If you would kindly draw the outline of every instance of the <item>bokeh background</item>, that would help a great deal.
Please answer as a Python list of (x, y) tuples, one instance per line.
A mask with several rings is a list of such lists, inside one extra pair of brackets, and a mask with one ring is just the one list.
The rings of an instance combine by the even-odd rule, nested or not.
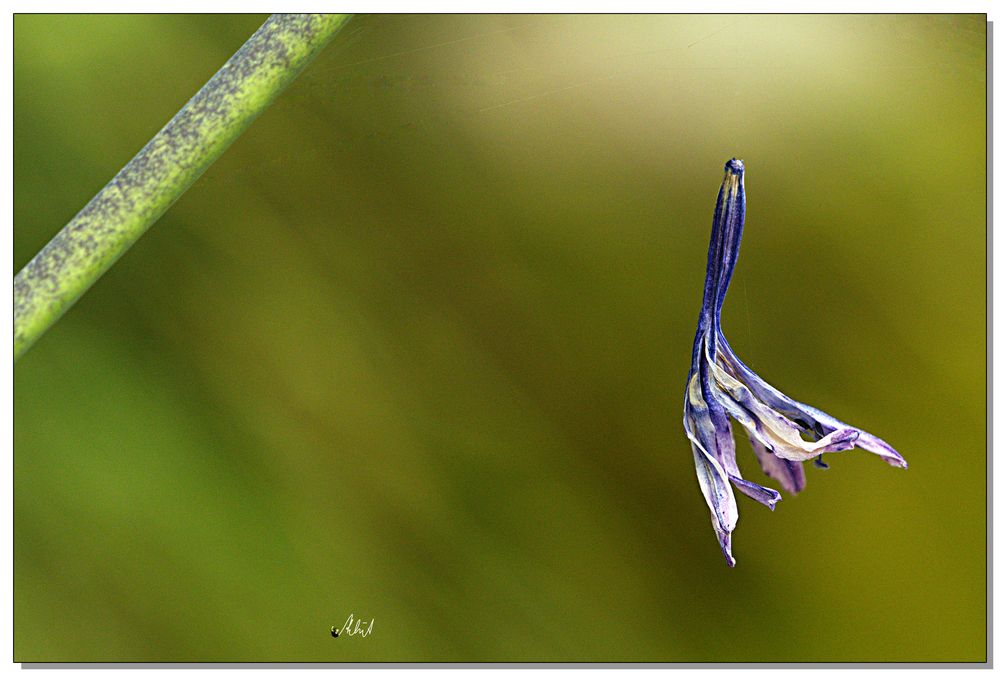
[[(985, 19), (981, 16), (456, 16), (357, 16), (300, 78), (161, 220), (17, 365), (15, 372), (15, 659), (21, 661), (982, 661), (986, 650), (986, 401)], [(19, 16), (15, 20), (15, 269), (19, 269), (169, 118), (266, 17), (262, 16)], [(860, 451), (831, 456), (827, 472), (808, 468), (808, 489), (770, 511), (742, 497), (731, 571), (718, 550), (681, 424), (683, 393), (702, 286), (712, 211), (725, 160), (736, 155), (747, 162), (748, 217), (743, 249), (723, 319), (731, 342), (746, 362), (784, 391), (889, 440), (911, 463), (901, 472)], [(329, 636), (350, 614), (376, 621), (369, 638)], [(746, 475), (764, 481), (744, 437), (738, 452)]]

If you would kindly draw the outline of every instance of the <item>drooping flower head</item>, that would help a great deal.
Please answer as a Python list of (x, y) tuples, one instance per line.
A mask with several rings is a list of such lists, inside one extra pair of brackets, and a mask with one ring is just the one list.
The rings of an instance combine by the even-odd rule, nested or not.
[(746, 209), (743, 162), (735, 158), (726, 162), (724, 179), (718, 195), (710, 242), (702, 308), (699, 316), (685, 398), (684, 428), (692, 444), (699, 485), (710, 510), (712, 523), (729, 567), (735, 565), (730, 540), (737, 521), (738, 513), (733, 487), (773, 510), (781, 495), (775, 490), (743, 479), (736, 462), (735, 446), (730, 417), (746, 429), (752, 447), (765, 474), (794, 495), (805, 487), (804, 461), (812, 460), (823, 468), (822, 455), (859, 447), (879, 456), (891, 465), (906, 468), (905, 459), (884, 441), (784, 395), (748, 368), (733, 352), (721, 330), (721, 309), (739, 253)]

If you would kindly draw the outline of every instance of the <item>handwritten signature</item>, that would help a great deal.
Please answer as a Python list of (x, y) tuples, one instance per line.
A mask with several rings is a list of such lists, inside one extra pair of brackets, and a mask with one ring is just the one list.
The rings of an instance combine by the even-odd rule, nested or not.
[(371, 634), (374, 624), (374, 618), (367, 620), (356, 619), (352, 612), (349, 616), (340, 630), (335, 626), (331, 628), (331, 636), (335, 638), (342, 636), (354, 636), (367, 637)]

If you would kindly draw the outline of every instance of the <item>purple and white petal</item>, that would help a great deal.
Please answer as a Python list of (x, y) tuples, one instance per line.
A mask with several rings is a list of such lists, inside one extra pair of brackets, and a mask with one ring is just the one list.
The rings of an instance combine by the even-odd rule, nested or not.
[[(857, 432), (857, 437), (854, 445), (879, 456), (892, 466), (907, 468), (906, 460), (888, 444), (879, 438), (855, 427), (843, 422), (816, 408), (792, 399), (769, 384), (745, 365), (733, 352), (725, 338), (720, 334), (718, 345), (718, 352), (722, 357), (722, 369), (746, 385), (753, 395), (766, 405), (781, 413), (789, 419), (802, 423), (807, 427), (828, 437), (837, 431), (850, 430)], [(854, 446), (841, 444), (822, 452), (834, 452), (848, 450)], [(844, 432), (839, 439), (844, 440), (848, 435)]]
[(824, 412), (804, 404), (798, 404), (801, 409), (813, 418), (819, 426), (825, 429), (831, 429), (842, 428), (853, 429), (858, 432), (858, 437), (855, 443), (856, 446), (879, 456), (886, 462), (892, 466), (905, 469), (908, 465), (905, 459), (891, 446), (881, 439), (869, 433), (849, 425), (830, 416)]
[[(727, 407), (732, 415), (745, 426), (749, 433), (774, 451), (779, 457), (800, 462), (814, 458), (823, 453), (836, 452), (850, 449), (858, 435), (856, 429), (837, 430), (817, 441), (807, 441), (802, 434), (809, 434), (809, 430), (798, 425), (781, 413), (769, 407), (755, 397), (748, 387), (712, 362), (709, 366), (721, 390), (730, 397), (731, 402), (726, 402), (724, 397), (719, 398)], [(741, 409), (741, 414), (737, 414), (736, 408)], [(747, 424), (749, 416), (753, 424)]]
[(727, 533), (731, 533), (735, 527), (738, 517), (738, 511), (733, 491), (727, 476), (723, 472), (717, 462), (696, 441), (692, 440), (692, 444), (697, 476), (701, 490), (713, 516), (718, 524), (718, 529)]
[(730, 475), (729, 480), (736, 488), (749, 497), (763, 504), (773, 511), (777, 502), (782, 499), (780, 493), (774, 490), (757, 484), (737, 476)]
[(738, 511), (733, 491), (728, 476), (713, 452), (708, 451), (706, 446), (715, 443), (716, 435), (709, 416), (707, 407), (701, 397), (700, 389), (697, 385), (697, 378), (693, 378), (686, 404), (687, 415), (684, 420), (685, 431), (691, 442), (698, 480), (704, 498), (709, 508), (712, 522), (717, 538), (730, 566), (735, 565), (731, 550), (731, 533), (738, 519)]
[(786, 490), (793, 494), (797, 494), (805, 487), (806, 481), (803, 463), (780, 458), (758, 440), (751, 436), (750, 441), (756, 456), (765, 475), (776, 480)]

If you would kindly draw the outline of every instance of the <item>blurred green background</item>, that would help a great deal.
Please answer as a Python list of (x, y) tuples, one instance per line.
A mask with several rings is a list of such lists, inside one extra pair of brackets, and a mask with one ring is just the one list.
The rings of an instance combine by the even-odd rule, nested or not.
[[(982, 661), (986, 650), (986, 430), (985, 19), (981, 16), (392, 16), (357, 16), (289, 90), (104, 278), (18, 363), (15, 372), (15, 661)], [(266, 17), (262, 16), (18, 16), (15, 20), (15, 269), (19, 269), (185, 102)], [(725, 160), (734, 155), (747, 163), (748, 216), (743, 248), (724, 318), (730, 342), (747, 363), (784, 391), (889, 440), (911, 464), (901, 472), (860, 451), (828, 457), (831, 471), (808, 470), (808, 488), (770, 512), (741, 496), (735, 570), (725, 567), (697, 481), (680, 418), (714, 203)], [(329, 636), (350, 613), (376, 622), (369, 638)], [(739, 451), (745, 474), (764, 482), (743, 434)]]

